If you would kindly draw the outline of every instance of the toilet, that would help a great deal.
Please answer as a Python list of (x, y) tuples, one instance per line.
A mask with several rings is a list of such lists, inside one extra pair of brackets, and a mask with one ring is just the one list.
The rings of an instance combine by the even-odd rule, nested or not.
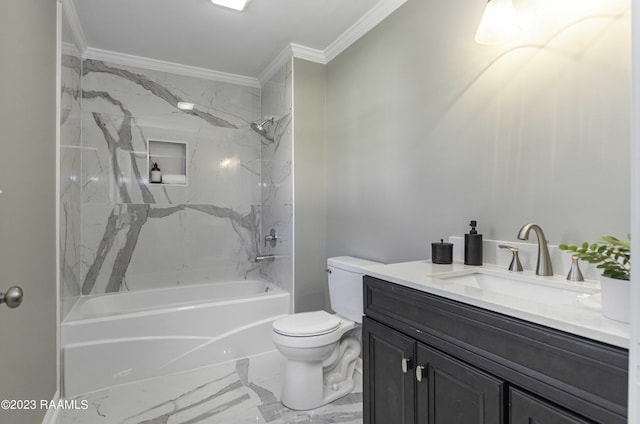
[(361, 351), (361, 326), (363, 311), (363, 267), (378, 264), (378, 263), (352, 257), (342, 256), (327, 259), (328, 284), (331, 306), (335, 314), (319, 311), (293, 314), (274, 321), (272, 334), (274, 346), (287, 358), (281, 402), (290, 409), (297, 410), (315, 409), (350, 393), (354, 389), (353, 373)]

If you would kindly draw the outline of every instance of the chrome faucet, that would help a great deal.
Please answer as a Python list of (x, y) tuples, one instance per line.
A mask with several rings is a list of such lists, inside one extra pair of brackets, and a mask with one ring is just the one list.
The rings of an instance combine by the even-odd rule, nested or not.
[(517, 236), (519, 240), (529, 240), (529, 232), (533, 229), (536, 233), (538, 245), (538, 253), (536, 269), (536, 275), (547, 276), (553, 276), (553, 270), (547, 243), (544, 233), (541, 227), (534, 223), (528, 223), (521, 228)]

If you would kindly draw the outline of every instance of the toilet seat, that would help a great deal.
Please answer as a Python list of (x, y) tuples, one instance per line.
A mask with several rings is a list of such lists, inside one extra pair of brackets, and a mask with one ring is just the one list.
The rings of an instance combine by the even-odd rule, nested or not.
[(340, 327), (341, 320), (334, 315), (330, 314), (325, 311), (316, 311), (314, 312), (298, 313), (281, 318), (273, 322), (273, 331), (281, 335), (292, 337), (310, 337), (328, 334), (333, 332)]

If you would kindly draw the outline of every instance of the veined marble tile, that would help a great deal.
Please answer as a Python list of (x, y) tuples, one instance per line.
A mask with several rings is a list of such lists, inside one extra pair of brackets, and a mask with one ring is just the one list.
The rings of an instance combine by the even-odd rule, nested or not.
[(185, 245), (186, 259), (181, 275), (181, 282), (222, 281), (230, 281), (246, 279), (257, 275), (258, 266), (253, 260), (259, 251), (260, 235), (259, 229), (260, 211), (260, 206), (252, 206), (244, 210), (237, 210), (214, 207), (210, 205), (187, 205), (186, 212), (188, 232)]
[(273, 282), (289, 292), (293, 292), (293, 195), (292, 162), (293, 143), (291, 119), (292, 115), (292, 69), (291, 62), (287, 62), (263, 87), (262, 103), (262, 111), (264, 116), (274, 116), (276, 120), (275, 124), (268, 127), (269, 135), (274, 138), (274, 142), (262, 141), (261, 182), (262, 212), (262, 228), (265, 235), (272, 227), (277, 231), (279, 238), (277, 245), (273, 248), (262, 246), (263, 252), (278, 255), (276, 261), (261, 263), (260, 272), (263, 277)]
[(81, 90), (81, 66), (80, 53), (72, 41), (71, 29), (63, 13), (61, 33), (62, 41), (60, 87), (61, 96), (60, 101), (60, 171), (58, 176), (60, 185), (60, 261), (59, 265), (60, 277), (61, 317), (64, 318), (80, 295), (81, 265), (80, 201), (81, 197)]
[(88, 424), (135, 424), (152, 423), (185, 424), (189, 423), (222, 424), (266, 423), (273, 424), (324, 423), (362, 424), (362, 391), (361, 376), (356, 373), (356, 387), (353, 393), (330, 404), (311, 411), (292, 411), (279, 403), (285, 359), (275, 350), (267, 353), (219, 365), (151, 379), (114, 387), (99, 392), (77, 397), (78, 401), (88, 400), (89, 409), (83, 410), (62, 411), (55, 424), (83, 423)]
[[(165, 203), (172, 204), (187, 203), (210, 204), (232, 207), (259, 202), (260, 162), (260, 148), (259, 137), (245, 128), (221, 134), (210, 134), (216, 130), (202, 130), (192, 127), (190, 132), (181, 132), (175, 129), (163, 129), (143, 124), (133, 117), (95, 113), (83, 113), (85, 154), (83, 158), (83, 203)], [(187, 168), (188, 184), (184, 187), (149, 184), (147, 153), (148, 140), (187, 142)], [(163, 158), (151, 157), (151, 162), (157, 162), (163, 169)]]
[[(260, 94), (259, 89), (195, 78), (92, 60), (85, 60), (83, 64), (83, 91), (88, 92), (109, 92), (111, 96), (127, 106), (134, 116), (168, 116), (172, 114), (196, 117), (221, 128), (237, 128), (257, 118), (255, 112), (259, 110)], [(178, 101), (187, 101), (195, 104), (194, 111), (180, 111), (177, 107)], [(88, 111), (105, 112), (100, 103), (91, 103), (86, 105)]]
[(100, 204), (84, 204), (83, 209), (83, 253), (84, 267), (82, 290), (84, 294), (167, 287), (188, 283), (243, 280), (256, 275), (258, 267), (253, 261), (258, 251), (260, 210), (259, 206), (250, 206), (245, 212), (208, 205), (184, 205), (162, 206), (143, 204), (122, 204), (113, 206)]
[[(258, 274), (258, 267), (253, 263), (260, 237), (260, 220), (255, 205), (261, 205), (261, 138), (249, 129), (249, 123), (259, 118), (261, 93), (258, 89), (89, 60), (82, 63), (82, 222), (82, 293), (99, 293), (116, 290), (135, 290), (206, 281), (225, 281), (249, 278)], [(149, 184), (148, 140), (187, 142), (187, 184), (183, 186)], [(177, 101), (188, 101), (196, 104), (193, 111), (177, 110)], [(163, 168), (162, 157), (151, 157)]]

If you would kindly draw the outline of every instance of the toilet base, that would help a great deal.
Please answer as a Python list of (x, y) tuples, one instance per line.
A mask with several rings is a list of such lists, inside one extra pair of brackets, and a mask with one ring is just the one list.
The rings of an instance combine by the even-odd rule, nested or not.
[[(355, 385), (351, 374), (346, 380), (328, 385), (324, 383), (322, 362), (318, 362), (314, 363), (293, 361), (289, 360), (286, 365), (284, 377), (285, 381), (281, 398), (282, 404), (292, 410), (307, 410), (314, 409), (332, 402), (352, 392)], [(299, 389), (304, 387), (304, 391)]]
[(356, 362), (360, 352), (360, 341), (354, 337), (346, 337), (336, 346), (332, 353), (323, 361), (298, 361), (289, 359), (285, 367), (283, 392), (280, 401), (287, 407), (294, 410), (307, 410), (314, 409), (329, 403), (352, 392), (355, 385), (353, 378)]

